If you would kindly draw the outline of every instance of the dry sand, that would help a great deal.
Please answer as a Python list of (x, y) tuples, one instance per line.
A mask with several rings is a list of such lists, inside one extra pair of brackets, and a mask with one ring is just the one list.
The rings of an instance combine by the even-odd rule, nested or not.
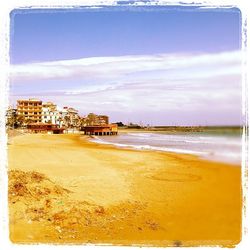
[(9, 202), (10, 224), (10, 237), (13, 242), (20, 243), (48, 242), (53, 243), (80, 243), (166, 246), (183, 246), (212, 245), (233, 246), (241, 240), (241, 211), (242, 207), (241, 192), (241, 167), (201, 160), (194, 156), (161, 152), (143, 151), (120, 149), (107, 145), (96, 144), (88, 141), (86, 137), (78, 135), (56, 135), (28, 134), (11, 138), (8, 148), (9, 158)]

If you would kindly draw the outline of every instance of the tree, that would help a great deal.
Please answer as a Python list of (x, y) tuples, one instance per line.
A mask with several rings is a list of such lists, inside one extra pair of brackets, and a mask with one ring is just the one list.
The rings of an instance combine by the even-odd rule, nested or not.
[(23, 115), (19, 115), (18, 114), (17, 119), (16, 121), (17, 127), (22, 127), (25, 123), (25, 116)]
[(126, 126), (121, 122), (116, 122), (116, 123), (118, 126), (119, 127)]
[(64, 122), (65, 127), (68, 127), (66, 128), (70, 127), (70, 116), (69, 115), (65, 115), (63, 119), (63, 124)]
[(15, 128), (17, 125), (17, 113), (16, 109), (10, 108), (6, 111), (6, 126), (9, 128)]

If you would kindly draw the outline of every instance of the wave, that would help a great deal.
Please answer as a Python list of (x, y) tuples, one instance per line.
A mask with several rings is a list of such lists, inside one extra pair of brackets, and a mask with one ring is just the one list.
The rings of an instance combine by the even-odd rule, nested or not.
[(207, 155), (208, 153), (200, 151), (191, 150), (174, 148), (162, 147), (153, 146), (147, 145), (135, 145), (119, 143), (110, 142), (99, 139), (101, 138), (95, 137), (95, 138), (90, 140), (93, 142), (96, 142), (101, 144), (105, 144), (114, 145), (118, 147), (129, 148), (131, 148), (141, 150), (148, 150), (161, 151), (172, 152), (188, 154), (192, 154)]
[(240, 146), (241, 144), (241, 138), (229, 138), (225, 136), (219, 136), (215, 137), (207, 136), (202, 136), (182, 135), (172, 135), (160, 134), (154, 133), (156, 134), (150, 133), (128, 133), (124, 135), (121, 136), (128, 136), (138, 140), (138, 141), (143, 140), (143, 141), (152, 140), (166, 142), (190, 143), (193, 144), (212, 144), (221, 145)]
[[(157, 141), (152, 138), (147, 141), (134, 140), (136, 135), (138, 139), (138, 133), (134, 134), (129, 133), (124, 136), (122, 135), (119, 137), (109, 137), (101, 138), (97, 136), (92, 136), (91, 139), (92, 142), (103, 144), (113, 145), (120, 148), (125, 148), (139, 150), (147, 150), (169, 152), (196, 155), (203, 158), (230, 163), (241, 163), (241, 144), (239, 140), (235, 144), (229, 141), (226, 141), (219, 143), (215, 141), (212, 143), (207, 143), (200, 139), (196, 140), (180, 140), (176, 141), (169, 138), (165, 138), (166, 143), (164, 144), (155, 145)], [(132, 140), (128, 137), (126, 135), (130, 136), (132, 134), (133, 138)], [(145, 136), (145, 134), (140, 134), (141, 137)]]
[(141, 137), (148, 137), (146, 138), (153, 136), (157, 135), (156, 134), (150, 133), (128, 133), (126, 134), (130, 136)]

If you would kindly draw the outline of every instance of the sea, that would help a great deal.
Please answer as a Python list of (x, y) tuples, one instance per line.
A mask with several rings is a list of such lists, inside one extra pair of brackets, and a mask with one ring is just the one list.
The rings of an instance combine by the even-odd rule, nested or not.
[(190, 133), (170, 134), (162, 132), (148, 132), (144, 133), (138, 132), (131, 132), (126, 133), (121, 133), (116, 136), (93, 136), (90, 140), (97, 143), (106, 144), (110, 144), (120, 148), (129, 148), (139, 150), (147, 150), (171, 152), (195, 155), (205, 159), (208, 159), (213, 161), (222, 162), (241, 165), (242, 156), (242, 136), (238, 134), (237, 135), (233, 134), (222, 135), (214, 134)]

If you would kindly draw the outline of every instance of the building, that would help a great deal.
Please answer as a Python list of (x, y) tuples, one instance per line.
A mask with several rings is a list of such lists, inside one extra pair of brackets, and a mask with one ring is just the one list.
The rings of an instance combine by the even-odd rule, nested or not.
[[(49, 127), (46, 127), (47, 124), (56, 125), (60, 128), (65, 128), (67, 132), (73, 131), (75, 132), (79, 131), (82, 127), (91, 126), (102, 128), (99, 132), (104, 135), (109, 134), (117, 134), (117, 124), (115, 129), (114, 125), (109, 124), (109, 117), (106, 115), (97, 115), (93, 113), (89, 113), (86, 117), (80, 117), (77, 110), (71, 107), (66, 107), (60, 108), (52, 102), (47, 102), (43, 103), (41, 100), (35, 99), (30, 99), (26, 100), (17, 100), (16, 119), (15, 116), (15, 111), (9, 109), (6, 115), (8, 119), (8, 127), (15, 127), (12, 123), (15, 119), (16, 123), (15, 122), (16, 126), (25, 127), (30, 124), (33, 124), (32, 130), (37, 131), (48, 130)], [(33, 129), (35, 123), (39, 123), (39, 126), (35, 129)], [(94, 130), (92, 131), (89, 127), (91, 134), (96, 132)]]
[(42, 122), (42, 101), (40, 100), (34, 99), (31, 99), (27, 100), (17, 100), (17, 113), (18, 117), (23, 117), (24, 119), (24, 123), (28, 124), (29, 123), (35, 123)]
[(57, 105), (51, 102), (47, 102), (42, 104), (42, 123), (46, 123), (55, 124), (62, 126), (62, 121), (60, 112), (57, 109)]
[(57, 134), (62, 134), (64, 131), (64, 129), (59, 127), (59, 125), (53, 124), (36, 123), (32, 123), (27, 125), (27, 129), (32, 133), (40, 133)]
[(51, 102), (46, 102), (42, 104), (43, 109), (44, 108), (47, 108), (51, 110), (52, 111), (58, 110), (57, 109), (57, 105)]
[(62, 125), (69, 128), (75, 128), (80, 127), (81, 123), (81, 119), (79, 115), (78, 116), (78, 111), (76, 109), (69, 107), (62, 107), (64, 108), (60, 110), (60, 116), (62, 120)]
[(118, 128), (117, 124), (108, 124), (106, 125), (95, 125), (82, 127), (82, 129), (80, 130), (84, 131), (84, 134), (87, 135), (94, 135), (98, 136), (109, 135), (117, 135), (118, 133)]
[(87, 117), (85, 118), (85, 122), (84, 122), (86, 126), (96, 126), (105, 125), (109, 124), (109, 117), (105, 115), (97, 115), (93, 113), (89, 113)]
[(109, 124), (109, 117), (105, 115), (100, 115), (96, 116), (98, 117), (98, 122), (100, 125), (104, 125)]

